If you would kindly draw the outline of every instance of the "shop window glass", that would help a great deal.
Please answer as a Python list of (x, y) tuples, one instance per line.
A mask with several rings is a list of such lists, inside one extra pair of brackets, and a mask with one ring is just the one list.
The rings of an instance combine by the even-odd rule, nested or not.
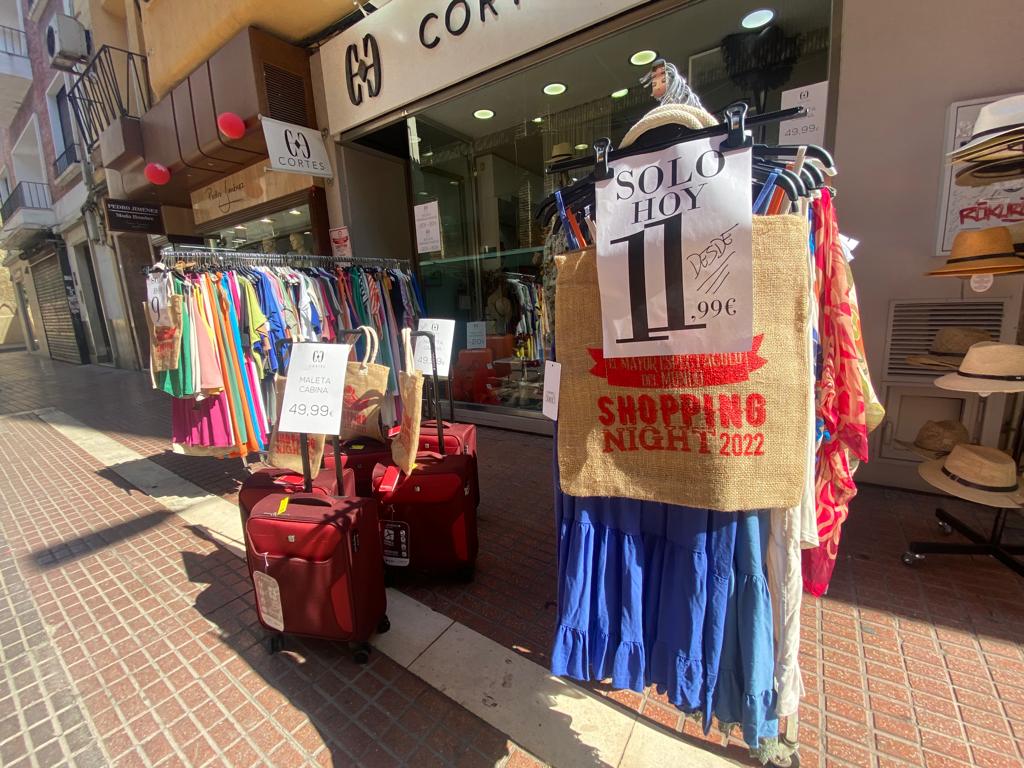
[(206, 243), (209, 247), (230, 249), (235, 251), (301, 255), (314, 254), (314, 240), (311, 229), (310, 210), (308, 205), (298, 205), (245, 222), (241, 224), (223, 228), (205, 236)]

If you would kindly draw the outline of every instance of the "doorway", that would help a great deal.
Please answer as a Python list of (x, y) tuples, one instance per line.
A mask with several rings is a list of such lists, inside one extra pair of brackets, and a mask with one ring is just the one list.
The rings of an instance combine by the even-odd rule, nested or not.
[(113, 360), (106, 323), (97, 283), (96, 275), (87, 243), (81, 243), (70, 248), (74, 276), (82, 307), (81, 317), (84, 327), (90, 363), (112, 364)]

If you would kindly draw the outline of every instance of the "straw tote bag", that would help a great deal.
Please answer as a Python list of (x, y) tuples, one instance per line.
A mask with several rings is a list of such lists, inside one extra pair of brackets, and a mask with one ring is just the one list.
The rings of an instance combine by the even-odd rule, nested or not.
[(802, 498), (809, 425), (811, 363), (807, 342), (809, 283), (808, 223), (804, 217), (790, 216), (753, 217), (754, 339), (752, 350), (742, 353), (603, 359), (601, 308), (595, 251), (590, 249), (557, 256), (556, 349), (562, 366), (557, 445), (561, 487), (568, 495), (630, 498), (727, 511), (796, 506)]
[(363, 332), (366, 340), (366, 349), (364, 359), (359, 362), (348, 362), (347, 367), (342, 414), (342, 425), (341, 438), (346, 440), (364, 437), (383, 442), (385, 438), (381, 426), (381, 405), (387, 388), (390, 368), (376, 363), (379, 349), (379, 340), (375, 329), (369, 326), (360, 326), (359, 330)]
[(399, 392), (401, 397), (403, 414), (399, 434), (391, 443), (392, 458), (398, 467), (408, 475), (414, 469), (419, 440), (422, 407), (423, 375), (415, 367), (411, 341), (411, 331), (407, 328), (403, 328), (401, 334), (403, 357), (403, 369), (398, 374)]
[[(280, 431), (275, 423), (270, 439), (267, 460), (272, 467), (289, 469), (299, 474), (303, 474), (300, 434)], [(308, 450), (310, 471), (314, 477), (321, 467), (325, 445), (325, 436), (321, 434), (308, 434)], [(287, 377), (278, 374), (275, 379), (276, 412), (280, 418)]]

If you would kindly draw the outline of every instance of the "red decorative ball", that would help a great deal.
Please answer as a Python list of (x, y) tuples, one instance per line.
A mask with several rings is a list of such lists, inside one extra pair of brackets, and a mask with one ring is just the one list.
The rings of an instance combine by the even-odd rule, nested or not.
[(166, 184), (170, 181), (171, 173), (167, 167), (159, 163), (149, 163), (145, 166), (144, 173), (148, 181), (155, 185), (161, 186)]
[(217, 118), (217, 124), (220, 131), (226, 138), (234, 140), (242, 139), (246, 132), (246, 128), (244, 120), (238, 115), (232, 112), (221, 112)]

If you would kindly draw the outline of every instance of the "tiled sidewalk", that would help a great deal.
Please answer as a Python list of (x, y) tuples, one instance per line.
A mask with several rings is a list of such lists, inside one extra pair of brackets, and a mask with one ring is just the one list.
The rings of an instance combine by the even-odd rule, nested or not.
[[(986, 559), (932, 557), (911, 569), (898, 562), (908, 540), (939, 537), (932, 514), (937, 498), (865, 486), (854, 503), (829, 597), (805, 600), (802, 656), (807, 694), (801, 709), (801, 764), (805, 766), (1024, 766), (1024, 581)], [(555, 553), (551, 506), (550, 439), (486, 429), (481, 431), (481, 551), (476, 580), (471, 585), (405, 583), (404, 592), (542, 665), (546, 664), (555, 613)], [(240, 463), (188, 458), (165, 452), (169, 408), (166, 398), (152, 391), (143, 375), (98, 368), (77, 368), (19, 355), (0, 355), (0, 411), (13, 412), (54, 405), (209, 490), (230, 497), (241, 474)], [(163, 519), (125, 533), (132, 537), (104, 549), (104, 553), (140, 546), (145, 554), (164, 548), (196, 555), (176, 565), (185, 603), (214, 589), (231, 591), (245, 575), (213, 546)], [(653, 691), (611, 693), (594, 686), (618, 706), (627, 707), (668, 728), (701, 738), (696, 728)], [(91, 475), (90, 482), (103, 482), (104, 494), (91, 493), (108, 522), (159, 512), (146, 506), (146, 497)], [(260, 666), (268, 662), (253, 638), (246, 647), (229, 646), (241, 663), (254, 665), (244, 680), (276, 687)], [(34, 551), (68, 535), (56, 525), (23, 546), (7, 531), (13, 550)], [(237, 612), (222, 594), (210, 614), (252, 617), (248, 601), (236, 594)], [(80, 563), (89, 557), (27, 576), (31, 592)], [(75, 493), (90, 485), (77, 477), (97, 469), (84, 463), (61, 493)], [(296, 688), (275, 688), (283, 701), (310, 686), (296, 682)], [(301, 680), (307, 665), (295, 663), (282, 677)], [(945, 506), (969, 518), (978, 513), (955, 501)], [(386, 684), (392, 682), (375, 667), (367, 671)], [(1021, 517), (1011, 535), (1023, 540)], [(744, 753), (733, 744), (727, 754), (740, 759)], [(136, 590), (151, 590), (160, 584), (136, 583)], [(53, 555), (74, 558), (73, 546)], [(206, 633), (218, 624), (204, 617)], [(256, 748), (249, 735), (237, 741)], [(353, 679), (344, 678), (345, 691), (354, 687)], [(311, 658), (327, 659), (312, 647)], [(199, 624), (195, 614), (184, 625)], [(139, 591), (142, 601), (155, 596)], [(111, 566), (108, 554), (100, 568)]]

